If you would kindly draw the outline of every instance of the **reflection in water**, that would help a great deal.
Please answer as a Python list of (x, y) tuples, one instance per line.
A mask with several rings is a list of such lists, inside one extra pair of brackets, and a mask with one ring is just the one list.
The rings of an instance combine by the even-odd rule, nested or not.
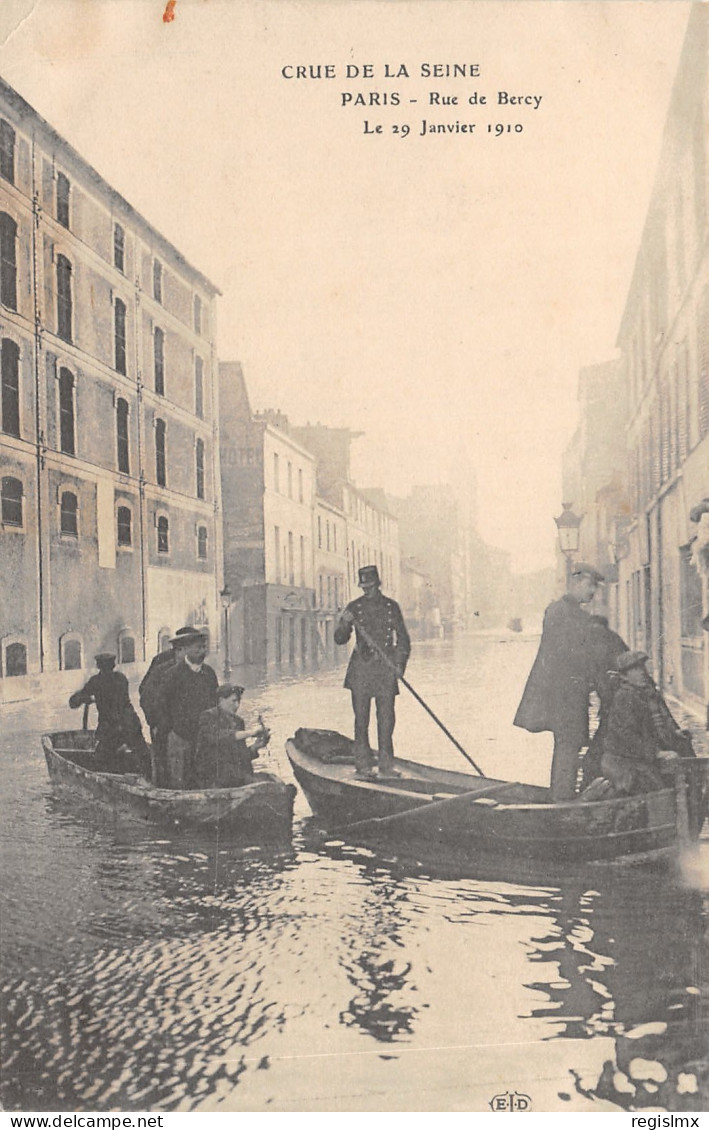
[[(13, 722), (4, 735), (0, 846), (4, 876), (3, 939), (3, 1102), (9, 1110), (246, 1110), (307, 1109), (487, 1110), (504, 1066), (511, 1088), (530, 1095), (535, 1110), (663, 1107), (674, 1111), (706, 1108), (707, 897), (701, 886), (660, 871), (603, 867), (559, 872), (496, 863), (378, 851), (322, 840), (299, 794), (294, 845), (281, 852), (157, 834), (90, 804), (60, 799), (48, 783), (37, 736)], [(416, 686), (483, 762), (502, 776), (544, 782), (549, 758), (535, 762), (509, 724), (535, 645), (476, 640), (422, 646), (416, 656)], [(298, 725), (350, 727), (350, 705), (337, 672), (253, 692), (253, 712), (262, 711), (275, 735), (263, 768), (289, 776), (282, 745)], [(456, 759), (402, 700), (398, 709), (397, 740), (415, 759), (456, 766)]]

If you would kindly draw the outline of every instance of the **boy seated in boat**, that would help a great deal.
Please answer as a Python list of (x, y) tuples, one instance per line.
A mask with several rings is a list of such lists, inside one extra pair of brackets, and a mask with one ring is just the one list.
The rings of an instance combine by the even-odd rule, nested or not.
[[(646, 668), (648, 656), (640, 651), (627, 651), (617, 658), (617, 687), (610, 709), (601, 762), (601, 773), (610, 786), (605, 795), (623, 796), (657, 790), (668, 786), (661, 773), (680, 756), (694, 756), (690, 735), (677, 724)], [(583, 800), (593, 799), (588, 793), (601, 787), (597, 778), (582, 795)]]
[(252, 763), (269, 740), (270, 734), (260, 720), (258, 725), (247, 730), (243, 719), (237, 714), (243, 693), (244, 687), (227, 684), (219, 687), (217, 693), (217, 706), (206, 711), (200, 715), (196, 752), (191, 775), (191, 786), (198, 789), (240, 787), (256, 779)]

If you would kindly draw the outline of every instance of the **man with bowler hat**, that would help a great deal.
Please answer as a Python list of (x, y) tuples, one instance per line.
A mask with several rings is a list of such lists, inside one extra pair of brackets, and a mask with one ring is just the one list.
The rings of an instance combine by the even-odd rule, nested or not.
[(553, 802), (569, 801), (575, 796), (580, 751), (589, 742), (589, 696), (594, 683), (593, 658), (590, 615), (580, 606), (591, 601), (605, 577), (594, 567), (585, 563), (578, 563), (572, 568), (568, 592), (546, 609), (539, 648), (513, 723), (531, 732), (552, 731), (554, 735), (554, 748), (551, 772), (550, 790)]
[(363, 591), (363, 596), (349, 603), (341, 615), (334, 633), (335, 642), (340, 645), (348, 643), (354, 627), (356, 643), (349, 662), (344, 685), (351, 692), (354, 715), (354, 745), (356, 776), (361, 779), (372, 779), (373, 758), (369, 743), (369, 724), (372, 698), (376, 705), (379, 758), (379, 777), (401, 776), (394, 766), (393, 733), (395, 722), (395, 697), (399, 694), (397, 676), (403, 676), (410, 653), (410, 640), (398, 602), (382, 594), (380, 577), (376, 565), (368, 565), (359, 569), (359, 586)]
[(206, 633), (194, 628), (191, 633), (176, 637), (185, 643), (183, 656), (168, 672), (160, 684), (158, 695), (158, 739), (165, 742), (167, 769), (166, 788), (184, 789), (192, 786), (192, 771), (200, 717), (203, 712), (217, 705), (218, 678), (213, 669), (204, 662), (208, 648)]
[(151, 772), (153, 785), (163, 786), (167, 778), (166, 751), (165, 746), (166, 734), (160, 732), (160, 696), (162, 684), (168, 672), (183, 658), (190, 637), (194, 635), (195, 628), (187, 626), (177, 630), (167, 649), (157, 653), (153, 658), (139, 688), (139, 697), (140, 705), (149, 727), (151, 738)]

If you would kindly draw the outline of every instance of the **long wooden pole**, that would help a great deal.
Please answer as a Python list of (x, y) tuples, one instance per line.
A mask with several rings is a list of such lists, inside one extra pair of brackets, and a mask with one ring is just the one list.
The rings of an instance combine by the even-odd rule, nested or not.
[(395, 665), (360, 624), (355, 624), (356, 629), (365, 641), (380, 657), (432, 718), (459, 751), (480, 776), (485, 777), (487, 776), (471, 757), (415, 689), (398, 670)]

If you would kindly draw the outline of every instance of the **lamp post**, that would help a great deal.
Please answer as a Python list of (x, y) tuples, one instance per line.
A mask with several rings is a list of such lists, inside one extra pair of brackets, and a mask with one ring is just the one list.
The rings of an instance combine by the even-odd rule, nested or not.
[(580, 526), (584, 515), (578, 516), (572, 509), (572, 503), (562, 502), (562, 514), (554, 519), (558, 532), (559, 547), (566, 560), (566, 583), (568, 588), (571, 571), (571, 560), (578, 550), (580, 537)]
[(221, 604), (224, 611), (224, 659), (223, 678), (225, 683), (229, 682), (231, 674), (230, 653), (230, 641), (229, 612), (232, 600), (232, 593), (227, 583), (220, 593)]

